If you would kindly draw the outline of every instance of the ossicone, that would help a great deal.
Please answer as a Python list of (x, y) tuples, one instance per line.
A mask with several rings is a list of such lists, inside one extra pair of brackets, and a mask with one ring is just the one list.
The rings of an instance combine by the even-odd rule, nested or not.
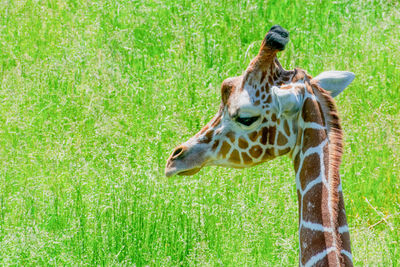
[(285, 47), (289, 40), (289, 32), (285, 29), (283, 28), (279, 25), (273, 25), (265, 37), (263, 43), (262, 47), (268, 48), (273, 50), (277, 50), (281, 51), (285, 49)]

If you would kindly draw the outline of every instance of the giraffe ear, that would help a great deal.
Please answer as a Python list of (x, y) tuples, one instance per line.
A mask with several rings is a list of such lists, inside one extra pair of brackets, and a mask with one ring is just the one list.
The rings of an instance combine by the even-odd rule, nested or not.
[(296, 113), (300, 110), (302, 101), (302, 97), (298, 90), (290, 89), (280, 89), (279, 87), (273, 86), (271, 92), (272, 92), (273, 100), (274, 105), (278, 113), (278, 117), (279, 117), (283, 114), (290, 116)]
[(324, 89), (330, 92), (332, 97), (336, 97), (338, 95), (354, 80), (355, 76), (355, 74), (351, 72), (343, 71), (328, 71), (320, 74), (316, 77), (313, 80), (317, 82)]

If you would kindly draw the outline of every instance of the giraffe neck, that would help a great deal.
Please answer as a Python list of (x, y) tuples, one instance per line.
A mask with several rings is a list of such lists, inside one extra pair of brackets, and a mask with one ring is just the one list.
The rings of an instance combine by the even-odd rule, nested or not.
[[(329, 119), (325, 121), (324, 111), (314, 95), (306, 91), (302, 112), (299, 116), (299, 127), (297, 144), (292, 155), (294, 161), (296, 176), (296, 182), (299, 205), (299, 230), (300, 252), (300, 266), (352, 266), (352, 260), (349, 236), (339, 175), (339, 168), (341, 157), (341, 132), (338, 120), (333, 122)], [(333, 116), (335, 121), (338, 116)], [(334, 125), (338, 128), (329, 127)], [(330, 97), (327, 101), (332, 101)]]

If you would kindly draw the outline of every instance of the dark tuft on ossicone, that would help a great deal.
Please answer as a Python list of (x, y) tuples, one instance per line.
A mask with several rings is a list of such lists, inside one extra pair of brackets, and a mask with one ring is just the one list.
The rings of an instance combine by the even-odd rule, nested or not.
[(270, 48), (279, 50), (280, 51), (284, 50), (287, 43), (288, 43), (289, 39), (289, 35), (288, 31), (283, 28), (279, 25), (273, 25), (265, 37), (264, 41), (266, 46), (270, 47)]

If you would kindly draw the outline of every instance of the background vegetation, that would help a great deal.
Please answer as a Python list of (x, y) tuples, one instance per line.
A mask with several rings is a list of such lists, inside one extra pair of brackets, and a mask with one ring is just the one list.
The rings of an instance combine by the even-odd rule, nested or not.
[(357, 74), (356, 79), (337, 99), (345, 133), (345, 150), (341, 171), (355, 263), (359, 266), (400, 266), (400, 37), (400, 6), (398, 1), (379, 0), (297, 1), (274, 0), (266, 1), (155, 1), (86, 1), (80, 0), (14, 1), (0, 0), (0, 264), (35, 265), (239, 265), (296, 266), (298, 262), (297, 207), (293, 167), (287, 157), (251, 169), (239, 170), (207, 167), (194, 177), (166, 179), (163, 174), (165, 162), (172, 148), (197, 132), (217, 111), (220, 99), (219, 88), (225, 78), (241, 74), (257, 51), (265, 34), (272, 25), (280, 24), (289, 30), (292, 40), (279, 58), (285, 68), (302, 67), (314, 76), (325, 70), (350, 70)]

